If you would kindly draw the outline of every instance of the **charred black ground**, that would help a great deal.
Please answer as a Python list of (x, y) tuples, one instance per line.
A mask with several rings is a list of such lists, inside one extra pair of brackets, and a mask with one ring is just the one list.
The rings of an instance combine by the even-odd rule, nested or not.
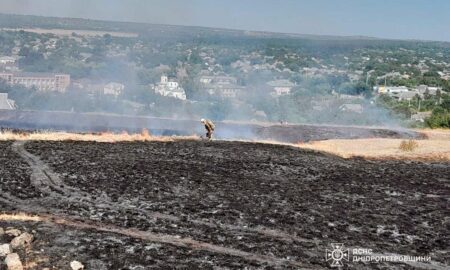
[[(448, 205), (450, 165), (446, 163), (426, 163), (407, 161), (368, 161), (357, 159), (346, 160), (332, 156), (285, 146), (237, 142), (178, 141), (174, 142), (122, 143), (68, 142), (29, 142), (22, 146), (6, 142), (0, 143), (1, 175), (0, 208), (7, 212), (24, 211), (38, 214), (49, 213), (53, 215), (100, 226), (129, 229), (182, 239), (192, 239), (199, 242), (191, 245), (177, 246), (176, 241), (165, 243), (87, 228), (39, 223), (20, 223), (26, 230), (37, 230), (33, 251), (42, 248), (47, 251), (29, 256), (49, 256), (49, 261), (41, 263), (36, 269), (53, 266), (66, 270), (71, 258), (84, 262), (89, 269), (141, 269), (185, 267), (192, 269), (246, 268), (284, 269), (309, 268), (318, 269), (330, 267), (324, 258), (326, 249), (332, 243), (343, 243), (348, 247), (370, 248), (380, 254), (429, 255), (436, 264), (429, 269), (442, 269), (450, 264)], [(28, 180), (33, 172), (24, 160), (20, 147), (46, 164), (49, 181), (37, 182)], [(366, 265), (351, 262), (346, 266), (352, 270), (367, 267), (378, 269), (413, 269), (419, 266), (385, 262)], [(219, 248), (215, 250), (203, 248), (200, 243), (207, 243)], [(38, 161), (28, 160), (29, 164), (40, 165)], [(0, 222), (0, 226), (12, 225)]]

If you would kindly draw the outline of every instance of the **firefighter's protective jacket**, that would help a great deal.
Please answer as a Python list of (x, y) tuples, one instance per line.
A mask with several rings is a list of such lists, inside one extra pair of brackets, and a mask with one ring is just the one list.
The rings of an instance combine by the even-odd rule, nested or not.
[(214, 123), (210, 120), (205, 120), (205, 129), (210, 132), (213, 131), (214, 131), (215, 127)]

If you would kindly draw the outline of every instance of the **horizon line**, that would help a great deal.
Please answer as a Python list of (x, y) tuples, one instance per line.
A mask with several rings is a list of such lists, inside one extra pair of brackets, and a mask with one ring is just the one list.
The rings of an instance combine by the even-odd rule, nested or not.
[[(393, 38), (382, 37), (368, 36), (359, 34), (351, 35), (322, 34), (299, 33), (285, 32), (277, 32), (265, 30), (260, 30), (238, 29), (234, 28), (218, 27), (195, 25), (166, 24), (160, 23), (147, 22), (137, 21), (113, 20), (97, 19), (78, 17), (49, 16), (30, 14), (8, 13), (0, 12), (0, 15), (25, 16), (60, 19), (75, 19), (93, 21), (101, 22), (124, 23), (129, 23), (147, 25), (171, 26), (176, 27), (183, 27), (202, 28), (212, 30), (221, 30), (241, 32), (252, 32), (259, 33), (284, 35), (289, 36), (295, 38), (296, 35), (298, 38), (311, 36), (311, 37), (334, 38), (339, 38), (367, 40), (386, 40), (390, 41), (423, 42), (433, 42), (450, 43), (450, 41), (442, 40), (432, 40), (412, 38), (411, 39)], [(87, 29), (77, 29), (80, 30), (89, 30)]]

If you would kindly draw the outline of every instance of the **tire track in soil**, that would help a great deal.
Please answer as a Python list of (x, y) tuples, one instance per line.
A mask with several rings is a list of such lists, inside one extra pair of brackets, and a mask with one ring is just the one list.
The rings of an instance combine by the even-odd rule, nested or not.
[[(104, 208), (118, 211), (121, 210), (129, 210), (134, 211), (151, 218), (161, 219), (176, 222), (183, 221), (179, 217), (172, 215), (162, 213), (147, 211), (119, 203), (114, 203), (105, 194), (102, 198), (98, 197), (94, 200), (90, 194), (64, 184), (58, 174), (54, 173), (50, 167), (38, 157), (28, 152), (24, 147), (26, 141), (18, 141), (13, 143), (12, 147), (15, 152), (25, 159), (33, 171), (31, 178), (31, 183), (42, 192), (54, 197), (75, 203), (82, 202), (97, 206), (101, 205)], [(282, 231), (272, 229), (261, 226), (251, 228), (228, 224), (219, 224), (200, 220), (188, 219), (187, 221), (196, 225), (202, 225), (214, 228), (218, 227), (223, 229), (241, 231), (255, 233), (274, 238), (287, 242), (291, 242), (295, 241), (300, 242), (317, 243), (317, 241), (300, 237), (295, 235), (291, 235)], [(60, 193), (67, 195), (63, 197)], [(55, 190), (59, 192), (51, 192)]]
[(133, 228), (123, 228), (118, 226), (95, 222), (87, 221), (83, 221), (57, 216), (47, 214), (39, 215), (16, 213), (18, 214), (0, 214), (0, 221), (3, 221), (42, 222), (52, 225), (60, 225), (85, 230), (94, 230), (100, 232), (113, 233), (137, 239), (165, 244), (167, 244), (190, 249), (207, 251), (242, 258), (249, 261), (253, 261), (274, 266), (288, 266), (301, 267), (301, 269), (316, 269), (299, 262), (279, 258), (272, 256), (258, 254), (242, 251), (237, 249), (219, 246), (212, 244), (195, 240), (191, 238), (181, 238), (172, 235), (152, 233), (152, 232), (138, 230)]
[[(53, 226), (58, 225), (84, 230), (94, 230), (100, 232), (113, 233), (137, 239), (171, 245), (186, 248), (205, 251), (238, 257), (251, 261), (255, 261), (274, 266), (289, 266), (300, 267), (300, 269), (320, 269), (316, 267), (312, 268), (301, 263), (271, 256), (251, 253), (231, 248), (223, 247), (204, 242), (199, 241), (189, 238), (180, 238), (175, 236), (163, 234), (158, 234), (139, 230), (132, 228), (123, 228), (118, 226), (89, 221), (80, 221), (75, 218), (58, 216), (47, 214), (38, 215), (18, 213), (16, 214), (0, 214), (0, 221), (42, 222)], [(418, 269), (439, 270), (444, 270), (449, 268), (440, 262), (432, 261), (426, 263), (407, 261), (399, 262), (399, 263), (408, 265)], [(374, 253), (373, 256), (386, 256), (388, 255), (405, 256), (397, 254), (388, 254)]]
[[(156, 212), (151, 212), (111, 202), (111, 200), (107, 197), (93, 199), (90, 194), (64, 184), (59, 175), (52, 171), (50, 167), (38, 157), (32, 154), (25, 149), (26, 141), (16, 141), (11, 146), (14, 152), (15, 152), (26, 161), (32, 170), (32, 175), (30, 176), (31, 184), (36, 187), (39, 191), (50, 196), (42, 198), (24, 201), (11, 195), (4, 194), (0, 200), (15, 207), (27, 212), (31, 210), (41, 214), (51, 211), (59, 214), (61, 210), (54, 207), (43, 207), (35, 204), (36, 202), (40, 204), (47, 202), (51, 203), (64, 201), (79, 204), (88, 204), (94, 206), (101, 204), (103, 208), (114, 210), (130, 210), (135, 211), (152, 218), (163, 219), (171, 221), (182, 221), (179, 217)], [(244, 259), (276, 266), (286, 266), (286, 265), (305, 268), (305, 264), (298, 262), (272, 256), (252, 253), (232, 248), (220, 246), (205, 242), (198, 241), (191, 238), (180, 238), (172, 235), (158, 234), (140, 230), (133, 228), (123, 228), (118, 226), (96, 223), (89, 221), (77, 221), (76, 219), (64, 218), (52, 215), (44, 214), (41, 217), (44, 222), (68, 226), (83, 229), (93, 229), (98, 231), (114, 233), (120, 234), (134, 238), (168, 244), (192, 249), (203, 250), (211, 252), (240, 257)], [(274, 230), (260, 226), (255, 228), (246, 228), (239, 226), (227, 224), (219, 224), (198, 220), (186, 220), (195, 225), (205, 225), (211, 227), (218, 227), (222, 229), (244, 231), (260, 234), (288, 242), (298, 241), (315, 243), (316, 241), (291, 235), (281, 231)], [(33, 201), (32, 206), (28, 205)], [(11, 201), (15, 204), (11, 205)]]
[[(187, 248), (206, 251), (233, 256), (274, 266), (292, 266), (307, 269), (314, 266), (272, 256), (252, 253), (199, 241), (189, 238), (181, 238), (171, 235), (154, 233), (133, 228), (128, 228), (87, 220), (83, 220), (77, 216), (69, 216), (57, 208), (44, 206), (44, 203), (54, 201), (50, 198), (30, 199), (25, 200), (17, 198), (5, 192), (0, 192), (0, 201), (24, 212), (44, 213), (37, 216), (20, 213), (9, 215), (0, 213), (0, 220), (10, 221), (14, 220), (36, 222), (44, 222), (53, 226), (57, 225), (88, 230), (95, 230), (101, 232), (118, 234), (141, 240), (156, 242)], [(100, 201), (108, 204), (102, 208), (119, 209), (127, 209), (144, 213), (152, 217), (174, 221), (180, 221), (179, 217), (156, 212), (151, 212), (120, 204), (110, 202), (109, 198), (101, 200), (93, 200), (89, 194), (64, 184), (59, 175), (53, 172), (48, 165), (32, 154), (25, 150), (24, 146), (26, 142), (16, 142), (12, 146), (15, 151), (27, 161), (33, 172), (32, 184), (40, 190), (51, 196), (55, 196), (59, 199), (69, 200), (67, 196), (75, 197), (78, 202), (94, 204)], [(248, 228), (227, 224), (217, 224), (199, 220), (187, 220), (193, 224), (198, 224), (225, 229), (253, 232), (280, 239), (288, 242), (295, 241), (317, 242), (313, 240), (300, 238), (285, 233), (281, 231), (273, 230), (264, 227)], [(442, 270), (447, 268), (440, 263), (432, 261), (431, 264), (403, 262), (413, 268)], [(55, 214), (44, 214), (51, 211)], [(59, 192), (51, 191), (53, 189)]]

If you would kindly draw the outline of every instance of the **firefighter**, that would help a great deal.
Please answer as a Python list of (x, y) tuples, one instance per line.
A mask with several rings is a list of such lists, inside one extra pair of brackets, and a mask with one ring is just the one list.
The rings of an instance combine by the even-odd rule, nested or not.
[(212, 139), (212, 135), (215, 128), (215, 127), (214, 123), (210, 120), (206, 119), (201, 119), (201, 124), (202, 122), (205, 126), (206, 132), (207, 130), (206, 137), (210, 140)]

